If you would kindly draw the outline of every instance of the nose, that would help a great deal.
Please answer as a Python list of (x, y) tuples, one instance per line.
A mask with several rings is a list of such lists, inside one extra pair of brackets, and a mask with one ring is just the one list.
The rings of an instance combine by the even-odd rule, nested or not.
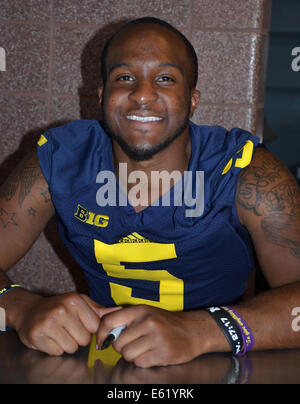
[(146, 80), (143, 80), (137, 81), (134, 87), (131, 92), (130, 91), (129, 98), (130, 100), (135, 102), (140, 105), (146, 105), (151, 103), (157, 100), (158, 96), (155, 88), (155, 84), (150, 81), (145, 79)]

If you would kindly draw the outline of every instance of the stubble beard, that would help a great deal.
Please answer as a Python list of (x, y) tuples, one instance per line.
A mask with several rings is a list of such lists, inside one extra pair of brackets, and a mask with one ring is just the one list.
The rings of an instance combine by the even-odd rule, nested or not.
[(105, 131), (112, 139), (116, 140), (119, 145), (122, 149), (132, 160), (137, 161), (146, 161), (152, 159), (152, 157), (161, 151), (165, 149), (181, 135), (185, 131), (189, 124), (190, 106), (189, 107), (186, 115), (182, 123), (177, 127), (176, 131), (165, 140), (159, 144), (155, 146), (147, 145), (148, 146), (135, 147), (131, 146), (120, 136), (115, 133), (111, 127), (106, 115), (105, 110), (103, 102), (101, 106), (102, 118), (101, 123)]

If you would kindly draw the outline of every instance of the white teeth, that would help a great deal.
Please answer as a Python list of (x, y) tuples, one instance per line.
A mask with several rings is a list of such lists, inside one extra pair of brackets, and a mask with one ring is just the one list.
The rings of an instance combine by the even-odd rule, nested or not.
[(133, 115), (127, 115), (126, 118), (130, 120), (141, 122), (150, 122), (159, 121), (163, 119), (164, 118), (152, 116), (145, 117)]

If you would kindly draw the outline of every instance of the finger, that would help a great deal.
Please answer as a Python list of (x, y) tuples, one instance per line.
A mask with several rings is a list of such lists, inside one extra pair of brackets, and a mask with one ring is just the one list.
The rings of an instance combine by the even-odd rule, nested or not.
[(85, 346), (88, 345), (91, 339), (91, 334), (86, 328), (82, 322), (77, 314), (78, 313), (73, 313), (73, 315), (69, 316), (65, 316), (62, 326), (70, 335), (75, 340), (77, 344), (81, 346)]
[(153, 350), (150, 350), (145, 352), (134, 360), (134, 364), (138, 367), (145, 368), (149, 368), (155, 366), (161, 366), (162, 364), (159, 357)]
[(137, 338), (133, 338), (130, 342), (125, 345), (123, 345), (121, 350), (120, 351), (118, 345), (118, 340), (114, 343), (113, 344), (114, 349), (119, 352), (126, 361), (131, 362), (135, 362), (135, 360), (154, 348), (153, 343), (153, 338), (149, 335), (142, 335), (141, 337)]
[(65, 352), (71, 354), (77, 351), (78, 347), (78, 345), (74, 338), (69, 333), (65, 328), (61, 327), (56, 327), (50, 330), (49, 329), (48, 335), (52, 340), (56, 342), (59, 347)]
[(124, 326), (126, 327), (125, 320), (113, 320), (115, 319), (110, 317), (108, 320), (106, 320), (108, 317), (113, 315), (115, 313), (110, 313), (103, 317), (101, 320), (99, 328), (97, 332), (96, 339), (96, 343), (98, 347), (102, 347), (104, 340), (107, 338), (111, 331), (117, 327)]
[(144, 325), (141, 323), (137, 323), (139, 324), (132, 324), (125, 329), (116, 340), (112, 344), (115, 350), (123, 355), (124, 347), (126, 347), (133, 343), (137, 342), (138, 339), (140, 341), (141, 337), (145, 336), (146, 334)]
[(102, 317), (99, 328), (97, 334), (97, 346), (101, 347), (105, 339), (109, 334), (110, 331), (115, 328), (121, 326), (127, 326), (126, 330), (122, 332), (122, 334), (129, 331), (131, 324), (139, 318), (139, 311), (136, 306), (129, 307), (113, 312), (109, 313)]
[(173, 352), (172, 356), (169, 349), (165, 346), (160, 343), (156, 344), (153, 344), (151, 349), (147, 350), (139, 356), (135, 357), (133, 361), (136, 366), (144, 368), (149, 368), (155, 366), (166, 366), (174, 364), (182, 363), (182, 361), (178, 361), (178, 355), (174, 354)]
[(37, 350), (45, 353), (49, 355), (58, 356), (62, 355), (64, 352), (62, 348), (55, 341), (48, 337), (44, 336), (34, 342), (34, 346)]
[(79, 319), (85, 328), (89, 333), (96, 333), (98, 329), (100, 323), (100, 319), (99, 316), (93, 307), (86, 301), (87, 295), (84, 299), (81, 294), (79, 299), (76, 299), (75, 310)]
[(122, 306), (106, 307), (99, 304), (94, 301), (88, 296), (84, 294), (81, 294), (82, 299), (88, 304), (90, 308), (94, 310), (98, 315), (100, 318), (104, 315), (109, 313), (115, 311), (122, 309)]

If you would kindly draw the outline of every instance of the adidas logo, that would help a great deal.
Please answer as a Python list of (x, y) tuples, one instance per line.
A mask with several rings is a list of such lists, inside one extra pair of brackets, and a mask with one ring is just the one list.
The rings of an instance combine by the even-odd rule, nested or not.
[(119, 243), (148, 243), (151, 241), (147, 239), (135, 232), (119, 240)]

